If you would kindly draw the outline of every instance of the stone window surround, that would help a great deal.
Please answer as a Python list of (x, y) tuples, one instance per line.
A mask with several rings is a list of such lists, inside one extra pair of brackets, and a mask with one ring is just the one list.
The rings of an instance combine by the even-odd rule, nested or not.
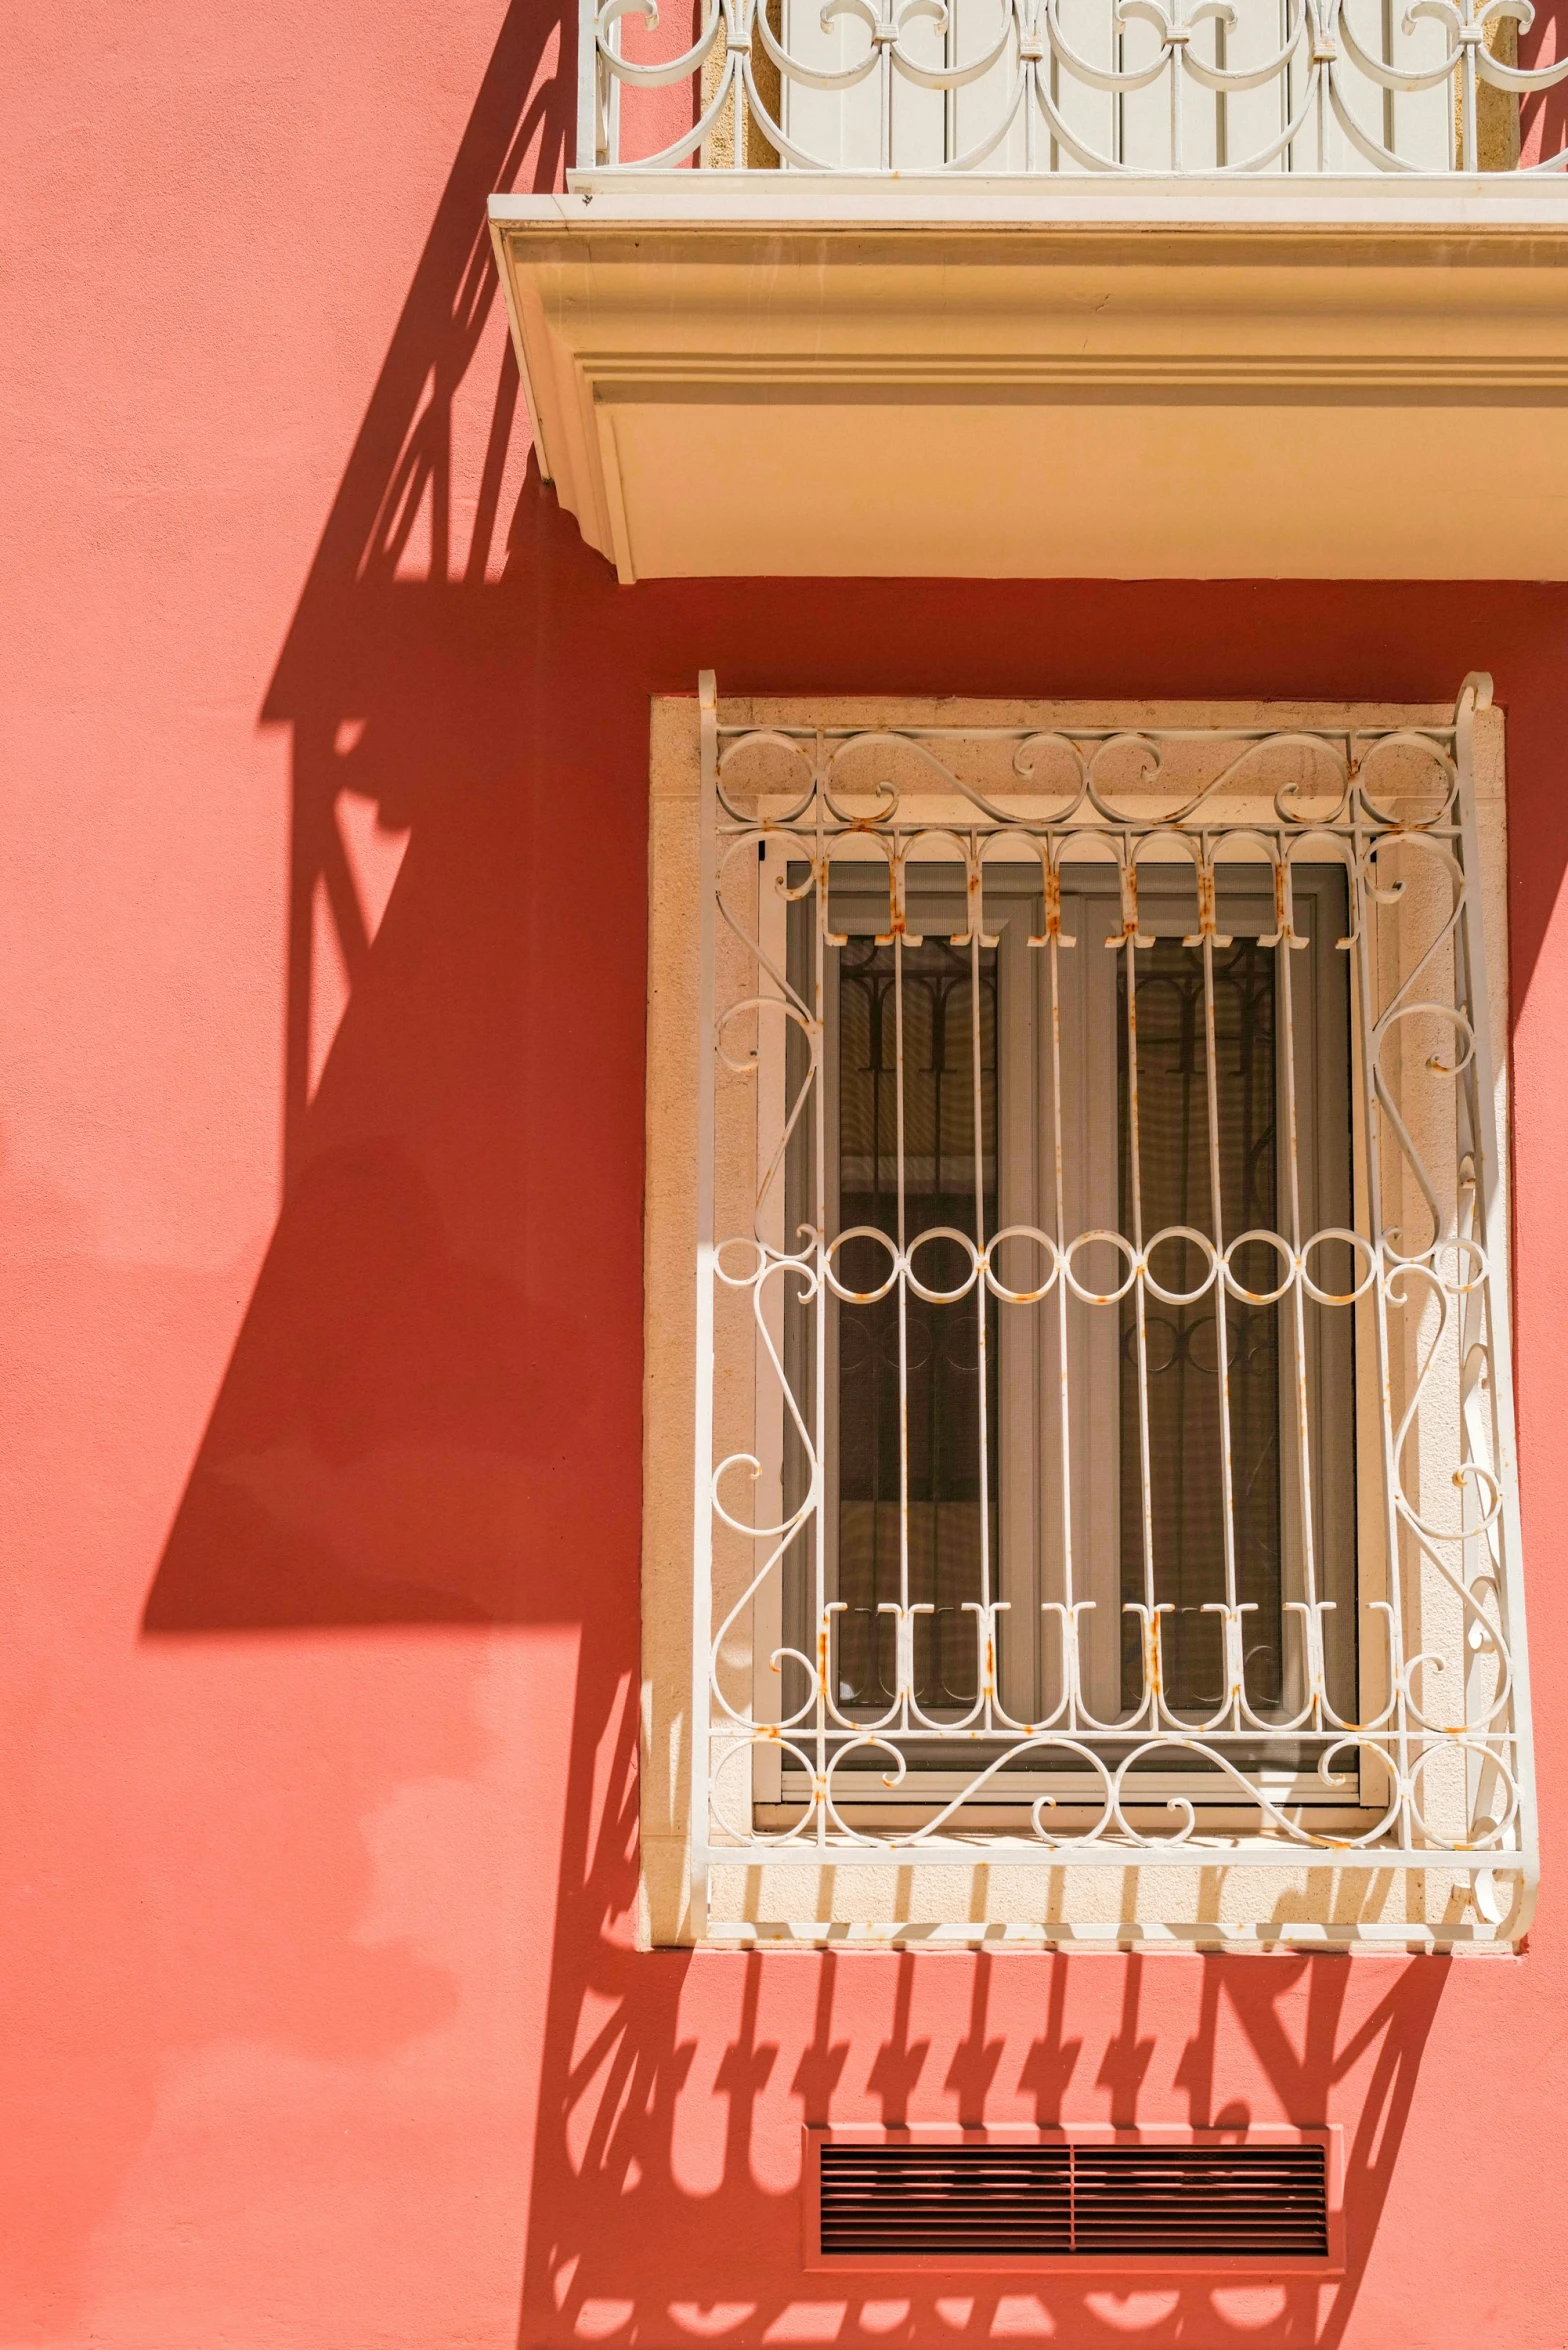
[[(639, 1941), (645, 1948), (688, 1946), (686, 1745), (691, 1702), (691, 1592), (698, 964), (699, 709), (695, 694), (650, 700), (649, 907), (645, 1157), (644, 1438)], [(1256, 1872), (1237, 1867), (1013, 1867), (978, 1859), (973, 1869), (882, 1861), (717, 1869), (710, 1878), (706, 1942), (933, 1946), (1242, 1948), (1346, 1946), (1346, 1927), (1375, 1933), (1350, 1947), (1380, 1949), (1430, 1945), (1430, 1924), (1460, 1925), (1454, 1948), (1509, 1948), (1508, 1929), (1477, 1918), (1464, 1885), (1440, 1872), (1341, 1870), (1320, 1861), (1269, 1874), (1272, 1929), (1241, 1924), (1260, 1915)], [(1288, 702), (1114, 702), (720, 695), (722, 725), (1256, 727), (1448, 724), (1452, 705)], [(1504, 719), (1495, 706), (1476, 716), (1475, 776), (1499, 1109), (1506, 1173), (1508, 997)]]

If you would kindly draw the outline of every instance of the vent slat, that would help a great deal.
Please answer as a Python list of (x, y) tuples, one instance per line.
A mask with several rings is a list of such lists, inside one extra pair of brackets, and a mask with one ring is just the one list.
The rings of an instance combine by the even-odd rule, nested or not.
[(827, 2255), (890, 2257), (1156, 2256), (1177, 2261), (1198, 2256), (1326, 2258), (1328, 2250), (1327, 2178), (1323, 2146), (956, 2145), (942, 2146), (853, 2146), (825, 2143), (820, 2150), (820, 2250)]

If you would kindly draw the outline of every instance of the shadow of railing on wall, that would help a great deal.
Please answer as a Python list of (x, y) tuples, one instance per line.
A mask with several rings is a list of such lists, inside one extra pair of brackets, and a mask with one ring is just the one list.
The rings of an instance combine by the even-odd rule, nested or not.
[(526, 1621), (540, 1613), (540, 1578), (519, 1571), (519, 1537), (544, 1395), (557, 1418), (589, 1384), (584, 1346), (540, 1243), (561, 1205), (544, 1140), (557, 1064), (528, 942), (538, 860), (554, 853), (531, 782), (528, 678), (519, 675), (516, 583), (506, 576), (509, 506), (529, 489), (527, 434), (485, 226), (486, 197), (500, 187), (558, 185), (564, 157), (563, 27), (520, 0), (508, 11), (298, 605), (262, 714), (292, 742), (283, 1103), (283, 1200), (279, 1219), (145, 1608), (148, 1633), (397, 1623)]
[[(568, 1833), (553, 1949), (519, 2347), (583, 2341), (667, 2345), (673, 2341), (983, 2343), (1008, 2334), (1088, 2350), (1174, 2350), (1180, 2345), (1329, 2350), (1345, 2337), (1392, 2184), (1426, 2043), (1455, 1961), (1435, 1958), (867, 1952), (640, 1952), (634, 1948), (637, 1711), (631, 1682), (598, 1669), (584, 1644), (565, 1817), (593, 1824), (587, 1838)], [(800, 2154), (804, 2125), (849, 2120), (892, 2126), (910, 2121), (1175, 2123), (1242, 2132), (1254, 2121), (1339, 2122), (1344, 2126), (1347, 2269), (1334, 2279), (1205, 2278), (822, 2272), (802, 2268)]]

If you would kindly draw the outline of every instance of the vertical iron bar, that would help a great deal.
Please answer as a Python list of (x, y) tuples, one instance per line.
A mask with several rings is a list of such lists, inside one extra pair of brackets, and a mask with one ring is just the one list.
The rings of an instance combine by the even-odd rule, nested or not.
[[(949, 87), (943, 91), (944, 120), (943, 125), (943, 163), (952, 163), (958, 152), (957, 112), (958, 94), (956, 89)], [(945, 70), (951, 72), (957, 62), (957, 17), (959, 0), (947, 0), (943, 37)]]
[[(1296, 67), (1295, 48), (1290, 48), (1287, 55), (1280, 87), (1281, 114), (1279, 128), (1283, 134), (1294, 117), (1293, 96)], [(1279, 0), (1280, 47), (1286, 50), (1290, 35), (1290, 23), (1293, 0)], [(1287, 174), (1295, 169), (1295, 139), (1287, 141), (1282, 156), (1282, 167)]]
[(609, 159), (600, 152), (602, 81), (597, 44), (596, 0), (578, 0), (578, 71), (576, 149), (577, 167), (586, 171)]
[[(976, 1241), (977, 1258), (982, 1257), (987, 1243), (984, 1184), (984, 1105), (981, 1003), (981, 936), (983, 929), (983, 882), (968, 891), (968, 918), (971, 982), (971, 1059)], [(982, 1616), (979, 1620), (982, 1639), (988, 1640), (991, 1632), (992, 1564), (990, 1556), (987, 1285), (983, 1267), (977, 1267), (975, 1290), (977, 1302), (977, 1367), (979, 1527)], [(982, 874), (977, 837), (971, 834), (968, 845), (971, 873)], [(989, 1727), (993, 1710), (991, 1694), (984, 1694), (984, 1719)]]
[[(1381, 19), (1383, 61), (1391, 70), (1394, 64), (1394, 0), (1381, 0)], [(1383, 141), (1386, 149), (1391, 153), (1395, 151), (1395, 95), (1392, 89), (1385, 88), (1382, 94)]]
[[(1287, 1189), (1292, 1276), (1292, 1327), (1298, 1466), (1301, 1499), (1303, 1584), (1307, 1614), (1304, 1620), (1309, 1698), (1313, 1728), (1322, 1728), (1322, 1693), (1319, 1684), (1320, 1647), (1317, 1596), (1305, 1307), (1301, 1255), (1303, 1245), (1299, 1161), (1299, 1111), (1297, 1095), (1293, 990), (1294, 910), (1284, 836), (1278, 840), (1276, 935), (1277, 983), (1281, 1016), (1279, 1049), (1283, 1052), (1285, 1081)], [(1280, 1562), (1281, 1597), (1284, 1601), (1283, 1544)]]
[(1171, 171), (1179, 176), (1183, 169), (1182, 50), (1179, 44), (1172, 43), (1166, 48), (1170, 77), (1170, 130)]
[(690, 1800), (690, 1930), (693, 1941), (703, 1940), (707, 1925), (712, 1615), (715, 1218), (715, 1003), (718, 767), (716, 677), (710, 670), (699, 676), (701, 804), (699, 814), (699, 886), (701, 910), (698, 987), (698, 1144), (696, 1190), (696, 1325), (694, 1476), (693, 1638), (689, 1774)]
[(814, 1188), (814, 1293), (812, 1303), (814, 1347), (814, 1433), (816, 1493), (813, 1517), (813, 1561), (817, 1678), (813, 1726), (815, 1779), (814, 1806), (817, 1846), (826, 1846), (826, 1809), (822, 1791), (826, 1787), (828, 1694), (833, 1663), (831, 1648), (834, 1622), (827, 1596), (827, 1472), (829, 1415), (827, 1333), (829, 1316), (826, 1147), (828, 1044), (826, 1032), (825, 967), (831, 929), (829, 896), (831, 876), (824, 821), (821, 734), (813, 771), (815, 933), (814, 938), (813, 1013), (819, 1055), (813, 1113)]
[(1242, 1728), (1241, 1687), (1230, 1685), (1237, 1646), (1236, 1628), (1239, 1598), (1235, 1542), (1226, 1279), (1221, 1261), (1226, 1246), (1219, 1121), (1217, 1036), (1215, 1019), (1213, 965), (1215, 925), (1212, 897), (1212, 842), (1206, 834), (1201, 839), (1201, 854), (1209, 876), (1207, 917), (1201, 925), (1206, 1075), (1206, 1098), (1213, 1236), (1216, 1255), (1215, 1299), (1221, 1483), (1222, 1530), (1226, 1612), (1222, 1620), (1228, 1704), (1234, 1729)]
[[(1462, 118), (1462, 150), (1458, 166), (1469, 174), (1479, 170), (1476, 46), (1473, 40), (1465, 40), (1463, 47), (1461, 65)], [(1467, 31), (1471, 29), (1471, 9), (1467, 3), (1464, 10)]]
[[(1137, 1261), (1133, 1288), (1138, 1381), (1139, 1450), (1144, 1579), (1146, 1690), (1150, 1728), (1158, 1729), (1166, 1717), (1156, 1595), (1152, 1514), (1152, 1468), (1149, 1417), (1149, 1388), (1146, 1293), (1141, 1261), (1144, 1243), (1141, 1188), (1137, 1000), (1137, 876), (1133, 840), (1124, 835), (1122, 847), (1130, 889), (1130, 909), (1125, 925), (1129, 1192), (1131, 1237)], [(1117, 1287), (1122, 1283), (1119, 1257)]]
[[(726, 12), (727, 63), (732, 77), (731, 100), (733, 167), (738, 173), (748, 167), (748, 110), (745, 86), (745, 69), (750, 54), (748, 45), (737, 47), (730, 37), (734, 16)], [(749, 42), (750, 26), (745, 23), (750, 0), (729, 0), (729, 6), (739, 11)]]
[[(912, 1656), (912, 1633), (906, 1645), (904, 1628), (911, 1623), (908, 1385), (908, 1296), (906, 1186), (906, 1115), (903, 952), (905, 923), (901, 912), (906, 900), (897, 866), (889, 866), (890, 920), (894, 944), (896, 1209), (898, 1259), (897, 1290), (899, 1493), (899, 1603), (897, 1657)], [(903, 1726), (908, 1727), (913, 1674), (911, 1669), (910, 1684), (899, 1689)], [(880, 1639), (880, 1622), (876, 1623), (874, 1636)], [(896, 841), (895, 854), (905, 845)], [(895, 1688), (901, 1678), (895, 1669)]]
[[(611, 62), (604, 61), (604, 142), (607, 160), (615, 164), (620, 163), (620, 120), (622, 101), (622, 83)], [(607, 38), (611, 59), (620, 59), (624, 52), (624, 19), (617, 17), (612, 21)]]
[[(1073, 1549), (1068, 1284), (1059, 1258), (1056, 1286), (1058, 1338), (1058, 1415), (1063, 1555), (1063, 1671), (1070, 1699), (1068, 1727), (1071, 1732), (1079, 1725), (1078, 1685), (1080, 1674)], [(1053, 1237), (1060, 1253), (1067, 1245), (1065, 1194), (1060, 1015), (1060, 901), (1059, 864), (1055, 864), (1054, 910), (1048, 905), (1046, 925), (1049, 967), (1050, 1037), (1054, 1221)], [(1042, 1701), (1042, 1713), (1052, 1710)]]

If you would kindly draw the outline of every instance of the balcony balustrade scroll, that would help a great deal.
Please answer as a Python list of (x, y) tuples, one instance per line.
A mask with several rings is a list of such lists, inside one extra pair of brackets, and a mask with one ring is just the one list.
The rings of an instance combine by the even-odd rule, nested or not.
[[(1568, 79), (1568, 58), (1522, 69), (1517, 44), (1536, 19), (1525, 0), (1235, 0), (825, 0), (700, 0), (696, 38), (673, 55), (654, 0), (583, 0), (578, 162), (581, 171), (663, 170), (696, 158), (811, 172), (993, 174), (1137, 173), (1186, 177), (1342, 173), (1445, 174), (1518, 165), (1517, 106)], [(1530, 160), (1525, 172), (1559, 172), (1568, 163), (1568, 145)], [(668, 111), (645, 108), (650, 92), (685, 99), (677, 136)]]
[[(1534, 1882), (1535, 1838), (1514, 1463), (1505, 1194), (1483, 921), (1473, 737), (1490, 681), (1469, 679), (1449, 723), (1368, 727), (880, 728), (724, 725), (704, 679), (692, 1870), (785, 1861), (1280, 1869), (1439, 1870), (1495, 1923)], [(956, 873), (962, 915), (946, 943), (979, 992), (1001, 876), (1031, 890), (1021, 962), (1048, 1008), (1032, 1051), (1038, 1222), (1000, 1230), (975, 1010), (974, 1206), (942, 1239), (952, 1269), (934, 1281), (929, 1232), (904, 1240), (905, 1028), (897, 1045), (899, 1223), (860, 1239), (896, 1309), (899, 1395), (908, 1398), (911, 1311), (923, 1298), (974, 1316), (979, 1457), (1018, 1444), (983, 1358), (1029, 1326), (1044, 1347), (1031, 1509), (1043, 1532), (1025, 1626), (982, 1508), (963, 1668), (934, 1701), (915, 1661), (926, 1607), (911, 1576), (910, 1432), (899, 1434), (901, 1589), (884, 1607), (887, 1699), (874, 1707), (843, 1663), (849, 1627), (834, 1573), (833, 1331), (869, 1301), (868, 1279), (831, 1204), (828, 1015), (845, 871), (883, 895), (880, 937), (900, 1006), (923, 876)], [(1353, 1332), (1355, 1508), (1333, 1539), (1355, 1562), (1339, 1584), (1306, 1504), (1280, 1591), (1282, 1672), (1260, 1693), (1238, 1559), (1233, 1438), (1226, 1438), (1223, 1542), (1215, 1544), (1218, 1700), (1199, 1709), (1173, 1680), (1151, 1484), (1149, 1330), (1174, 1297), (1214, 1316), (1224, 1366), (1226, 1317), (1277, 1316), (1282, 1474), (1310, 1494), (1323, 1408), (1311, 1330)], [(1247, 876), (1282, 1043), (1270, 1216), (1244, 1233), (1223, 1230), (1217, 1156), (1207, 1230), (1147, 1232), (1136, 1205), (1138, 1051), (1129, 1031), (1152, 889), (1179, 871), (1197, 912), (1180, 946), (1193, 967), (1211, 1140), (1221, 1124), (1214, 1027), (1226, 887)], [(1104, 1229), (1076, 1230), (1060, 1167), (1075, 1111), (1064, 1083), (1063, 972), (1070, 957), (1121, 970), (1134, 1182)], [(1308, 871), (1333, 874), (1335, 916), (1313, 953), (1338, 961), (1352, 1172), (1346, 1220), (1318, 1229), (1304, 1218), (1295, 1028), (1307, 1018), (1300, 892)], [(1122, 1330), (1124, 1419), (1145, 1431), (1121, 1456), (1141, 1586), (1091, 1584), (1070, 1489), (1095, 1440), (1074, 1327)], [(1112, 1677), (1089, 1667), (1097, 1611), (1130, 1627)], [(1355, 1619), (1350, 1677), (1329, 1667), (1333, 1588)], [(1114, 966), (1063, 917), (1095, 888)], [(817, 1175), (791, 1192), (790, 1155)]]

